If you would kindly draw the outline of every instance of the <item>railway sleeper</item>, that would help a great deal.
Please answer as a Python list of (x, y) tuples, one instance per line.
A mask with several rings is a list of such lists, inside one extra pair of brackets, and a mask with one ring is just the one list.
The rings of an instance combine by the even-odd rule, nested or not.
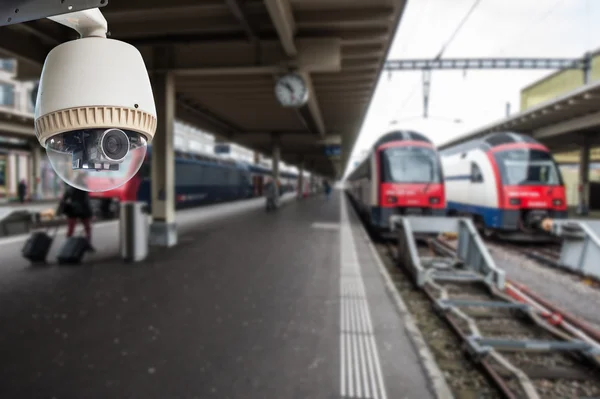
[[(552, 367), (537, 365), (523, 365), (518, 368), (525, 373), (530, 379), (536, 380), (540, 379), (555, 380), (561, 380), (584, 381), (594, 378), (589, 371), (580, 368), (564, 367), (556, 366), (558, 367)], [(497, 371), (500, 376), (506, 379), (515, 378), (513, 374), (507, 370), (499, 367)]]

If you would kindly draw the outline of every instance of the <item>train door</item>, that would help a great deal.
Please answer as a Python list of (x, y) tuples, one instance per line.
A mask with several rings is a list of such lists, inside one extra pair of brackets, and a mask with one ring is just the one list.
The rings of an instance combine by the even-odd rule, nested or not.
[(259, 197), (263, 195), (263, 176), (256, 174), (253, 177), (253, 183), (255, 196)]
[(7, 189), (7, 160), (5, 155), (0, 155), (0, 198), (3, 198), (8, 196)]

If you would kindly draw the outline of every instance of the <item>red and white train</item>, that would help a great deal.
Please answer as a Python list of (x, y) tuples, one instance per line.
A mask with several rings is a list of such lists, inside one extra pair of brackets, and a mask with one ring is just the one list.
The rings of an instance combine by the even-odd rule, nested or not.
[(372, 229), (379, 232), (389, 230), (389, 218), (393, 215), (419, 215), (444, 216), (446, 204), (444, 180), (439, 156), (433, 143), (424, 135), (413, 131), (392, 131), (381, 137), (373, 146), (366, 157), (347, 178), (347, 192)]
[(548, 240), (549, 236), (544, 232), (542, 224), (546, 220), (567, 217), (567, 207), (564, 187), (560, 171), (547, 148), (529, 136), (521, 135), (509, 132), (491, 134), (485, 137), (447, 148), (440, 148), (445, 178), (448, 206), (448, 215), (453, 216), (471, 216), (478, 227), (487, 235), (494, 235), (504, 239), (531, 241)]

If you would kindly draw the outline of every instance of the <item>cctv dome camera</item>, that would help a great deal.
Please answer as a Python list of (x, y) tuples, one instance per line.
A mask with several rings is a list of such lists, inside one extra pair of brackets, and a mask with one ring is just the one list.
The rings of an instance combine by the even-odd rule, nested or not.
[(156, 112), (150, 80), (142, 56), (136, 48), (124, 42), (100, 37), (86, 37), (58, 45), (48, 54), (40, 78), (35, 111), (35, 133), (41, 145), (45, 148), (52, 167), (61, 178), (70, 185), (86, 191), (107, 191), (122, 185), (137, 173), (144, 160), (148, 144), (155, 134), (157, 123)]

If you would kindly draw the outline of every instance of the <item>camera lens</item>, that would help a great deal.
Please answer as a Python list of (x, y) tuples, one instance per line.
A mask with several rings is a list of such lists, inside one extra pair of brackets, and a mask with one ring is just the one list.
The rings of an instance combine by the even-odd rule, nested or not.
[(126, 157), (129, 151), (130, 144), (128, 136), (122, 130), (116, 129), (109, 129), (103, 133), (100, 143), (101, 149), (107, 159), (114, 161), (121, 161)]

